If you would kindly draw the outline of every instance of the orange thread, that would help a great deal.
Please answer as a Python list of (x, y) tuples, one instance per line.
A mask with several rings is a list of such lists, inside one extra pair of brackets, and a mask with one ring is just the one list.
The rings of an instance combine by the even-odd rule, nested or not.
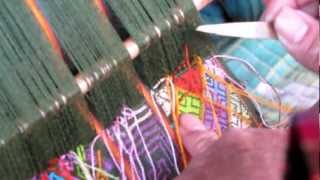
[[(169, 87), (169, 81), (172, 81), (172, 79), (171, 77), (167, 77), (166, 84), (166, 88), (170, 99), (173, 100), (173, 98), (175, 98), (174, 101), (176, 102), (174, 106), (171, 107), (171, 112), (173, 123), (175, 126), (176, 127), (175, 130), (176, 135), (178, 144), (182, 159), (183, 167), (184, 168), (186, 167), (188, 160), (188, 155), (187, 155), (184, 147), (182, 141), (179, 128), (180, 126), (180, 124), (178, 118), (178, 99), (176, 95), (175, 96), (176, 92), (169, 92), (171, 91)], [(172, 98), (172, 94), (174, 94), (174, 95)]]
[[(203, 61), (201, 57), (197, 56), (197, 63), (200, 69), (200, 74), (203, 87), (202, 100), (202, 101), (205, 105), (206, 93), (207, 91), (208, 93), (208, 88), (207, 82), (205, 76), (205, 71), (206, 71), (204, 67)], [(219, 122), (218, 119), (215, 108), (212, 102), (212, 100), (211, 99), (209, 104), (212, 111), (212, 116), (214, 123), (216, 127), (215, 131), (218, 137), (221, 137), (222, 133), (221, 127)]]
[(45, 34), (50, 44), (55, 52), (61, 57), (63, 57), (62, 48), (61, 50), (59, 42), (57, 39), (55, 34), (52, 29), (52, 28), (47, 20), (41, 11), (36, 2), (36, 0), (27, 0), (25, 1), (27, 5), (36, 19), (42, 30)]
[[(201, 102), (205, 102), (204, 101), (205, 97), (205, 93), (207, 89), (205, 79), (203, 78), (204, 70), (205, 72), (204, 67), (202, 63), (202, 59), (198, 56), (197, 55), (196, 60), (197, 68), (198, 66), (200, 72), (200, 76), (199, 79), (200, 77), (202, 87), (201, 88), (203, 92), (201, 94), (200, 98)], [(200, 119), (203, 123), (204, 120), (204, 115), (205, 109), (204, 111), (205, 107), (201, 108)], [(202, 103), (202, 106), (206, 106), (204, 105), (206, 104)]]
[[(147, 103), (149, 105), (153, 112), (155, 112), (159, 118), (161, 118), (164, 123), (165, 127), (168, 131), (174, 142), (179, 144), (180, 150), (180, 152), (182, 156), (183, 162), (183, 166), (186, 167), (187, 161), (186, 156), (184, 153), (184, 149), (180, 147), (183, 147), (180, 135), (181, 134), (177, 133), (175, 134), (168, 123), (169, 121), (165, 115), (161, 112), (159, 112), (159, 108), (157, 106), (154, 102), (152, 97), (148, 90), (143, 84), (140, 80), (136, 79), (137, 80), (136, 87), (140, 93), (144, 96)], [(173, 112), (173, 118), (175, 125), (180, 125), (178, 124), (177, 123), (177, 119)], [(180, 126), (176, 126), (176, 131), (178, 128)]]
[(153, 99), (150, 93), (149, 94), (149, 90), (145, 87), (141, 81), (138, 81), (137, 85), (136, 83), (136, 87), (141, 94), (145, 97), (146, 102), (150, 107), (152, 111), (156, 113), (159, 118), (163, 120), (165, 127), (168, 130), (169, 134), (172, 138), (174, 142), (176, 142), (176, 138), (173, 131), (172, 130), (168, 122), (170, 122), (169, 121), (165, 115), (164, 116), (163, 112), (159, 112), (159, 109), (155, 103), (154, 105)]
[(220, 124), (218, 120), (218, 119), (215, 108), (212, 102), (208, 103), (210, 104), (210, 107), (212, 111), (212, 114), (216, 128), (216, 130), (215, 130), (218, 137), (221, 137), (222, 136), (222, 132)]
[(103, 16), (108, 17), (108, 13), (109, 14), (107, 9), (103, 1), (104, 0), (94, 0), (94, 3), (96, 7), (97, 7), (99, 11)]
[(232, 121), (232, 114), (233, 116), (232, 112), (231, 97), (231, 92), (232, 90), (230, 84), (227, 84), (227, 105), (228, 121), (228, 127), (231, 127)]
[[(111, 139), (110, 135), (107, 133), (106, 132), (103, 127), (99, 122), (99, 121), (96, 117), (89, 109), (85, 101), (79, 99), (75, 104), (77, 109), (83, 117), (90, 125), (92, 127), (95, 129), (97, 134), (100, 135), (106, 147), (110, 147), (110, 150), (114, 157), (117, 162), (120, 163), (121, 159), (120, 151), (119, 150), (116, 145)], [(124, 165), (125, 174), (128, 178), (129, 179), (134, 179), (132, 178), (136, 176), (133, 173), (132, 175), (130, 163), (125, 159), (124, 161), (125, 167)]]
[[(101, 150), (97, 150), (97, 161), (98, 167), (99, 169), (103, 169), (102, 164), (102, 158), (103, 160), (102, 155), (103, 157)], [(97, 177), (97, 179), (102, 180), (107, 180), (109, 179), (108, 176), (103, 175), (102, 173), (98, 172)]]
[(172, 116), (175, 127), (176, 137), (177, 135), (178, 144), (180, 151), (182, 159), (183, 168), (186, 168), (187, 164), (187, 156), (183, 144), (180, 131), (180, 125), (177, 115), (178, 117), (178, 110), (179, 100), (177, 94), (176, 96), (176, 92), (172, 92), (175, 94), (175, 97), (173, 97), (177, 103), (176, 102), (175, 107), (172, 108)]
[[(179, 110), (179, 106), (180, 102), (191, 92), (188, 92), (188, 91), (179, 98), (177, 94), (178, 91), (172, 93), (176, 94), (175, 95), (175, 97), (171, 97), (171, 99), (175, 98), (175, 107), (172, 107), (172, 117), (175, 127), (175, 131), (177, 139), (177, 141), (180, 151), (182, 159), (182, 162), (183, 168), (186, 168), (188, 161), (189, 158), (183, 144), (180, 131), (180, 123), (178, 119)], [(190, 61), (189, 51), (188, 46), (185, 45), (184, 50), (184, 60), (182, 66), (183, 66), (187, 69), (193, 68), (192, 67)], [(201, 102), (204, 102), (202, 97), (200, 97)], [(200, 112), (200, 117), (201, 115), (204, 112)], [(179, 67), (178, 70), (181, 70)], [(174, 73), (179, 73), (180, 72), (176, 72)], [(203, 119), (202, 117), (199, 119)], [(174, 75), (175, 78), (175, 74)]]

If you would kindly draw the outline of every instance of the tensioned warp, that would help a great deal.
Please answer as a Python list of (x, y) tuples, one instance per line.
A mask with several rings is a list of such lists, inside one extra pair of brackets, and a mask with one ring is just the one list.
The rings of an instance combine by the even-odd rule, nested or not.
[[(143, 104), (143, 96), (148, 96), (139, 79), (150, 87), (162, 77), (172, 73), (182, 59), (184, 43), (188, 45), (191, 55), (207, 55), (212, 49), (210, 39), (193, 31), (198, 22), (197, 13), (191, 1), (179, 0), (152, 1), (146, 0), (129, 1), (125, 0), (79, 0), (75, 1), (65, 0), (12, 0), (4, 1), (0, 9), (0, 47), (1, 64), (0, 69), (0, 123), (1, 127), (0, 138), (0, 176), (4, 179), (25, 179), (44, 169), (51, 158), (57, 157), (80, 144), (87, 145), (96, 133), (100, 133), (104, 126), (109, 125), (123, 103), (133, 107)], [(136, 40), (142, 51), (140, 57), (132, 64), (119, 36), (106, 16), (107, 5), (117, 16), (131, 37)], [(84, 81), (90, 90), (87, 95), (82, 96), (75, 77)], [(158, 29), (162, 33), (159, 39)]]

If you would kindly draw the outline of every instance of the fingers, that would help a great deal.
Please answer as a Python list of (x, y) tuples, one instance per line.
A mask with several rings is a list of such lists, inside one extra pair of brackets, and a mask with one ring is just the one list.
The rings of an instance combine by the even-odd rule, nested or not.
[(196, 8), (199, 10), (203, 9), (203, 8), (213, 1), (214, 0), (193, 0), (193, 2)]
[(201, 122), (201, 121), (194, 116), (189, 114), (185, 114), (180, 117), (180, 131), (185, 147), (192, 157), (202, 153), (206, 148), (207, 147), (214, 142), (217, 138), (216, 134), (206, 129), (204, 125)]
[(274, 22), (274, 26), (277, 33), (279, 39), (288, 50), (290, 54), (294, 56), (301, 64), (317, 73), (319, 65), (319, 24), (317, 20), (306, 14), (298, 10), (293, 9), (288, 7), (284, 7), (281, 12), (277, 16)]
[(319, 16), (318, 11), (319, 3), (315, 0), (264, 0), (265, 6), (266, 4), (266, 9), (262, 17), (263, 20), (270, 22), (274, 22), (275, 29), (278, 35), (279, 39), (288, 50), (290, 54), (294, 56), (297, 61), (298, 61), (307, 68), (315, 72), (319, 72), (319, 22), (314, 18)]
[[(282, 2), (288, 2), (292, 4), (296, 4), (299, 7), (304, 6), (308, 4), (316, 3), (318, 1), (316, 0), (282, 0)], [(267, 6), (268, 6), (274, 3), (278, 3), (280, 1), (278, 0), (263, 0), (264, 4)]]
[(318, 10), (319, 4), (320, 3), (316, 1), (318, 0), (264, 0), (264, 5), (265, 3), (266, 8), (261, 18), (262, 20), (270, 22), (274, 20), (277, 15), (282, 11), (282, 8), (287, 7), (289, 7), (302, 10), (304, 12), (312, 16), (313, 17), (318, 17), (318, 13), (319, 9)]
[(299, 5), (298, 3), (298, 9), (300, 9), (304, 12), (312, 16), (313, 17), (318, 18), (319, 16), (319, 2), (315, 1), (317, 0), (312, 0), (311, 2), (303, 4), (304, 5)]
[[(285, 165), (285, 161), (287, 144), (287, 134), (285, 131), (261, 129), (248, 129), (244, 130), (236, 129), (231, 129), (224, 132), (223, 136), (212, 144), (208, 144), (206, 150), (200, 155), (193, 158), (187, 168), (182, 173), (178, 179), (180, 180), (199, 179), (203, 180), (210, 179), (217, 179), (221, 180), (238, 179), (250, 180), (263, 179), (282, 179)], [(187, 116), (186, 120), (191, 120)]]
[(275, 18), (281, 11), (283, 7), (287, 7), (287, 6), (291, 7), (295, 7), (295, 4), (293, 0), (264, 0), (264, 5), (265, 3), (266, 8), (261, 18), (263, 20), (268, 22), (272, 22)]

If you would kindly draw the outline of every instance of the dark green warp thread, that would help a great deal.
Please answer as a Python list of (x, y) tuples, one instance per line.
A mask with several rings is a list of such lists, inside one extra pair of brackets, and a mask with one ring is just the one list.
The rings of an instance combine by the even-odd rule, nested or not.
[(141, 103), (142, 98), (135, 90), (134, 84), (131, 83), (123, 73), (126, 69), (126, 64), (130, 64), (128, 52), (125, 49), (121, 40), (106, 17), (102, 16), (92, 1), (84, 0), (80, 0), (76, 3), (72, 1), (66, 0), (57, 1), (39, 0), (39, 4), (42, 6), (47, 17), (61, 44), (61, 46), (69, 60), (74, 64), (81, 77), (92, 79), (97, 82), (97, 77), (105, 76), (99, 67), (107, 65), (112, 72), (109, 72), (110, 76), (93, 88), (86, 97), (89, 103), (90, 107), (96, 114), (100, 120), (107, 124), (113, 119), (117, 110), (124, 103), (134, 105)]
[[(193, 54), (208, 55), (208, 50), (212, 51), (211, 43), (207, 43), (211, 39), (194, 32), (194, 28), (198, 25), (199, 21), (191, 0), (163, 0), (159, 1), (141, 0), (105, 0), (124, 26), (141, 50), (140, 56), (132, 63), (119, 35), (114, 29), (107, 18), (100, 14), (92, 1), (86, 0), (38, 0), (37, 2), (52, 28), (59, 42), (64, 53), (64, 58), (68, 60), (69, 70), (62, 58), (55, 53), (49, 43), (32, 14), (23, 1), (17, 0), (4, 1), (0, 8), (0, 106), (0, 141), (0, 176), (4, 179), (24, 179), (44, 169), (49, 159), (57, 157), (80, 144), (86, 145), (94, 136), (94, 132), (73, 106), (72, 102), (82, 96), (73, 76), (91, 79), (95, 82), (88, 94), (84, 96), (92, 112), (105, 126), (110, 125), (120, 107), (124, 104), (134, 107), (143, 103), (143, 98), (137, 91), (135, 87), (136, 72), (143, 82), (150, 87), (163, 76), (173, 73), (174, 69), (180, 64), (183, 58), (183, 48), (186, 43)], [(102, 73), (101, 66), (107, 66), (111, 69), (107, 78), (100, 78), (107, 75)], [(162, 32), (159, 39), (155, 26)], [(179, 13), (179, 9), (184, 13), (184, 19)], [(69, 105), (64, 105), (66, 99)]]
[[(212, 52), (212, 44), (207, 36), (197, 33), (194, 30), (199, 23), (198, 14), (192, 2), (193, 1), (173, 0), (154, 1), (140, 0), (129, 1), (127, 0), (105, 0), (106, 4), (110, 5), (112, 9), (140, 48), (141, 54), (134, 62), (134, 66), (138, 74), (147, 85), (151, 86), (163, 76), (173, 73), (174, 69), (180, 64), (183, 58), (183, 52), (184, 44), (187, 44), (192, 54), (195, 54), (207, 56), (209, 52)], [(159, 38), (155, 26), (161, 31), (161, 40)], [(183, 15), (179, 12), (182, 11)]]
[(31, 13), (26, 7), (24, 1), (16, 0), (2, 2), (0, 9), (0, 64), (0, 125), (1, 129), (0, 134), (0, 175), (1, 179), (25, 179), (45, 168), (49, 159), (54, 158), (81, 143), (87, 143), (93, 136), (92, 131), (88, 128), (88, 124), (83, 121), (76, 111), (66, 107), (62, 112), (57, 113), (58, 109), (74, 97), (80, 94), (80, 90), (75, 83), (74, 78), (64, 63), (53, 51)]

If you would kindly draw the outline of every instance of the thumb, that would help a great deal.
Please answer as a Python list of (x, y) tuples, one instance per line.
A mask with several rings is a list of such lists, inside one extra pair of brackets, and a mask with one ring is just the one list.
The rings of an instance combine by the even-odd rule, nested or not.
[(184, 114), (180, 116), (180, 131), (182, 138), (185, 147), (192, 157), (196, 156), (196, 155), (201, 153), (209, 146), (214, 143), (214, 142), (217, 138), (216, 134), (214, 132), (207, 130), (203, 124), (202, 125), (201, 121), (194, 116), (189, 114)]
[(319, 62), (319, 23), (317, 20), (301, 11), (293, 9), (289, 7), (284, 7), (278, 15), (275, 20), (275, 24), (274, 25), (278, 35), (279, 39), (288, 50), (291, 55), (295, 57), (297, 61), (298, 61), (307, 68), (314, 71), (314, 72), (318, 72)]

